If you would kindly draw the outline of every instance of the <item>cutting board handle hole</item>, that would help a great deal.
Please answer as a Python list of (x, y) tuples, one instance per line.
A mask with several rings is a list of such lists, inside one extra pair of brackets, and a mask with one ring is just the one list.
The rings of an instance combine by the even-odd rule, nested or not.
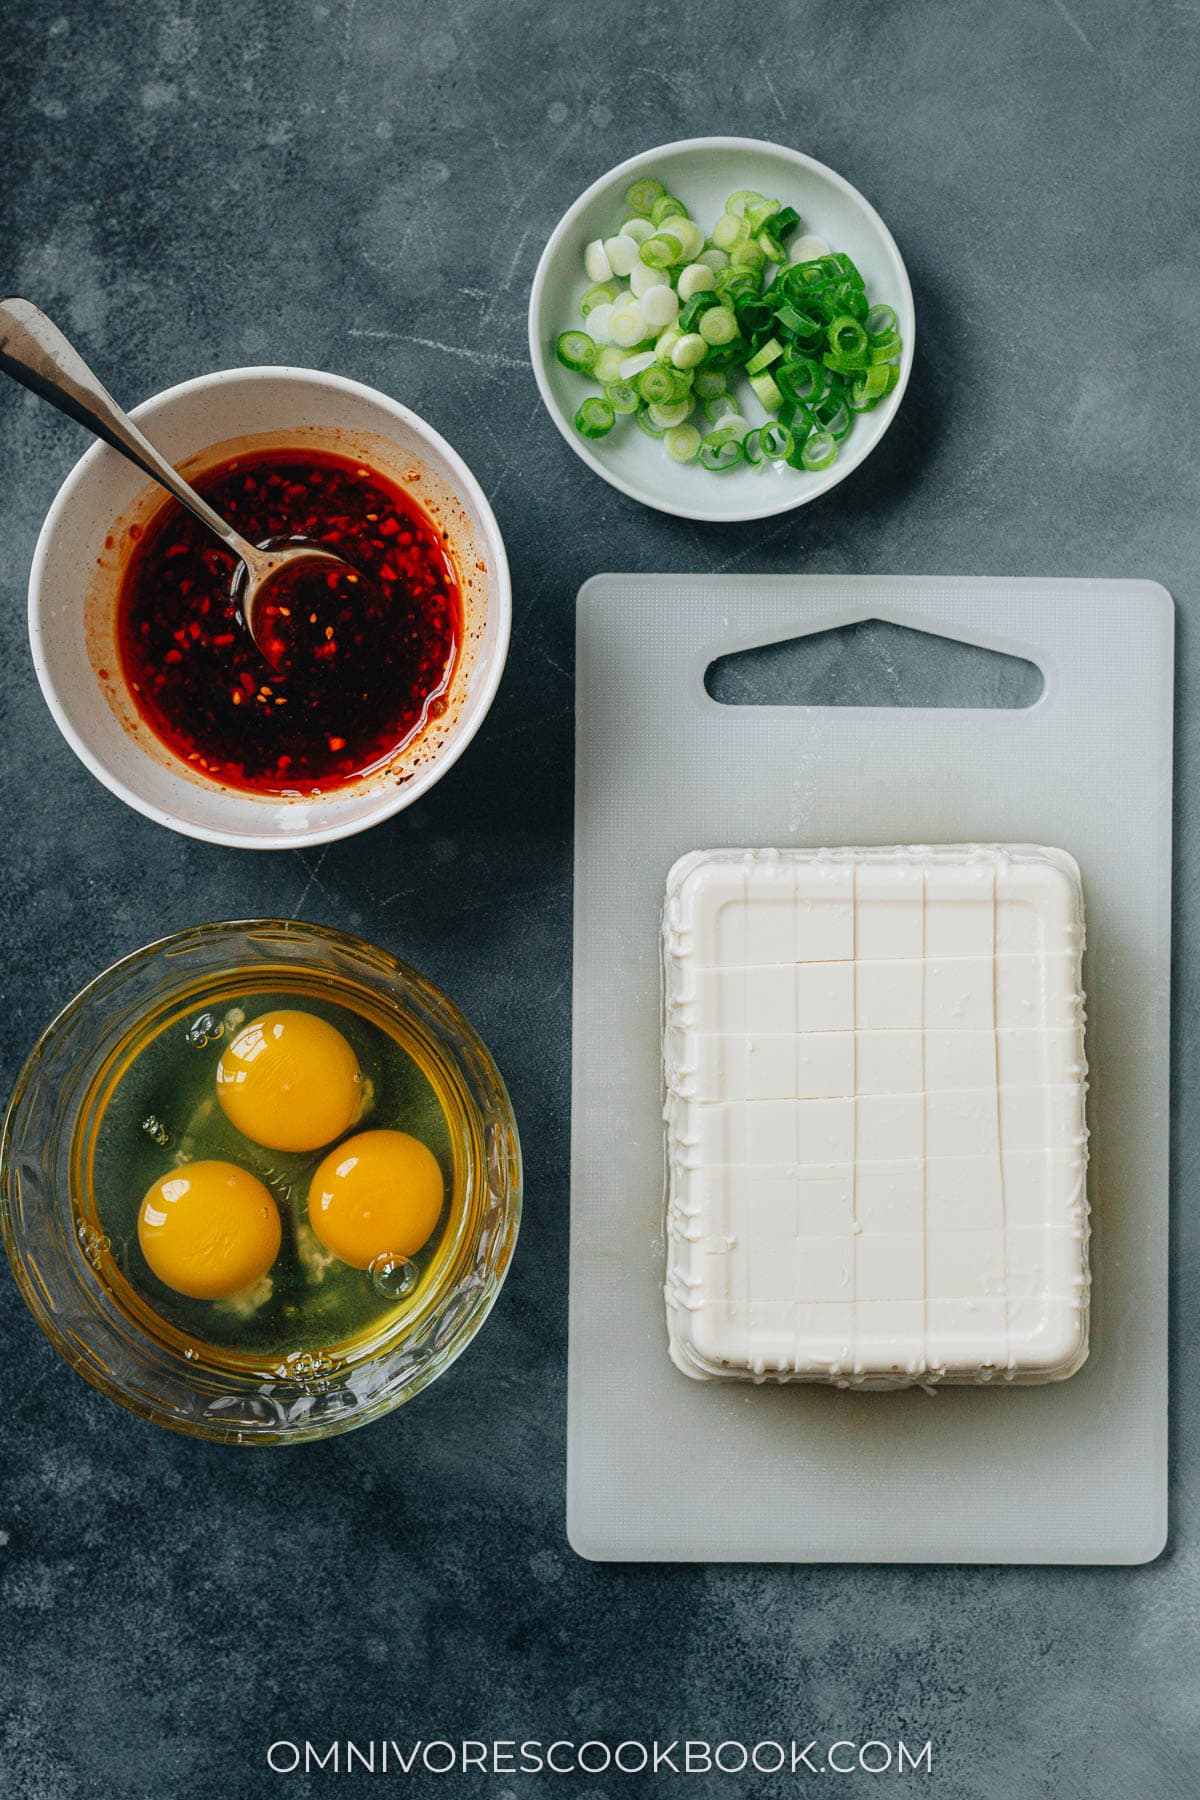
[(1041, 669), (1022, 657), (876, 619), (866, 619), (835, 628), (745, 649), (716, 658), (705, 670), (704, 685), (711, 698), (724, 705), (912, 708), (1025, 709), (1037, 703), (1045, 686)]

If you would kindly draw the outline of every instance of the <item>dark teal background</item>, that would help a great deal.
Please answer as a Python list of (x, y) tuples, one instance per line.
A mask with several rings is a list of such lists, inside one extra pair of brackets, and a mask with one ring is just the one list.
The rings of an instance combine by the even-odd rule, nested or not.
[[(372, 382), (426, 415), (466, 457), (492, 497), (513, 563), (515, 620), (510, 670), (480, 739), (434, 792), (388, 825), (324, 851), (253, 856), (190, 843), (140, 819), (93, 781), (60, 739), (36, 689), (23, 622), (26, 575), (41, 517), (85, 441), (75, 427), (14, 387), (0, 393), (0, 837), (5, 915), (0, 1051), (6, 1085), (46, 1019), (99, 967), (157, 935), (203, 919), (283, 912), (359, 931), (415, 964), (467, 1010), (509, 1078), (528, 1156), (526, 1225), (508, 1286), (482, 1338), (445, 1379), (394, 1418), (326, 1446), (244, 1455), (155, 1432), (98, 1397), (56, 1359), (0, 1272), (0, 1795), (29, 1800), (222, 1800), (334, 1792), (339, 1777), (269, 1775), (264, 1752), (272, 1739), (571, 1736), (933, 1738), (933, 1777), (845, 1777), (836, 1791), (1007, 1800), (1194, 1796), (1200, 1747), (1195, 1156), (1190, 1140), (1196, 1061), (1194, 614), (1198, 601), (1197, 6), (1189, 0), (982, 0), (758, 5), (379, 0), (1, 0), (0, 284), (45, 306), (127, 403), (204, 370), (257, 362), (309, 364)], [(573, 605), (579, 583), (601, 569), (1147, 576), (1165, 583), (1180, 605), (1173, 1525), (1167, 1556), (1147, 1569), (599, 1568), (576, 1560), (563, 1534), (568, 1173)], [(711, 529), (645, 512), (588, 473), (545, 417), (528, 367), (524, 304), (540, 246), (571, 199), (616, 161), (657, 142), (711, 131), (777, 137), (827, 161), (861, 187), (893, 228), (913, 278), (920, 332), (913, 382), (891, 433), (864, 467), (816, 505), (763, 524)], [(382, 1789), (453, 1796), (773, 1795), (828, 1787), (828, 1779), (391, 1778)], [(952, 678), (935, 642), (903, 658), (870, 630), (825, 674), (849, 698), (866, 672), (928, 693)], [(988, 675), (968, 669), (966, 699), (983, 696)]]

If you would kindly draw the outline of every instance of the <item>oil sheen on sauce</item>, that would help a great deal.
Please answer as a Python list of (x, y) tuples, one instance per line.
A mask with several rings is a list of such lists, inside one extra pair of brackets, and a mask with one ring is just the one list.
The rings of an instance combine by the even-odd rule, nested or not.
[(117, 637), (124, 679), (143, 720), (173, 753), (224, 786), (267, 795), (326, 793), (392, 761), (445, 707), (462, 635), (462, 600), (454, 568), (438, 529), (410, 496), (378, 471), (332, 453), (269, 448), (225, 462), (194, 481), (202, 496), (250, 542), (299, 539), (334, 550), (357, 572), (348, 576), (304, 566), (273, 583), (263, 598), (265, 624), (278, 648), (269, 663), (242, 624), (234, 588), (238, 560), (175, 500), (167, 500), (141, 533), (123, 575), (118, 603)]

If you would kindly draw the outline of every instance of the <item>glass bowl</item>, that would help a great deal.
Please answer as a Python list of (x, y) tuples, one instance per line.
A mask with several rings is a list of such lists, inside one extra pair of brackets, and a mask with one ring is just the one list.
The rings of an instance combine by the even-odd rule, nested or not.
[[(0, 1231), (21, 1293), (45, 1334), (71, 1366), (109, 1397), (150, 1421), (190, 1435), (241, 1444), (291, 1443), (332, 1436), (379, 1418), (424, 1388), (448, 1367), (479, 1330), (499, 1292), (515, 1247), (521, 1206), (521, 1158), (516, 1123), (502, 1078), (483, 1044), (457, 1007), (415, 971), (363, 940), (315, 925), (279, 920), (207, 924), (176, 933), (119, 961), (84, 988), (45, 1030), (19, 1075), (0, 1135)], [(175, 1018), (257, 987), (339, 1003), (379, 1023), (391, 1019), (436, 1071), (452, 1142), (456, 1189), (462, 1199), (439, 1271), (381, 1331), (332, 1357), (275, 1353), (258, 1359), (201, 1355), (143, 1306), (132, 1305), (110, 1243), (89, 1219), (88, 1151), (106, 1095), (105, 1072)]]

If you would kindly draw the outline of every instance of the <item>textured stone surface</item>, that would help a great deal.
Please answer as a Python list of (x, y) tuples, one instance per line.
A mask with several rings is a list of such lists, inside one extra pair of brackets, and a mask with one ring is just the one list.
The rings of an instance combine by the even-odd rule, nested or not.
[[(203, 918), (280, 912), (353, 927), (416, 963), (468, 1009), (509, 1077), (528, 1153), (528, 1211), (517, 1263), (487, 1333), (443, 1381), (395, 1418), (330, 1445), (256, 1456), (190, 1443), (138, 1423), (90, 1391), (47, 1348), (6, 1276), (0, 1282), (0, 1792), (30, 1800), (325, 1793), (333, 1775), (270, 1777), (262, 1757), (272, 1738), (560, 1735), (933, 1737), (939, 1796), (1190, 1795), (1196, 1791), (1198, 1611), (1194, 1151), (1176, 1139), (1174, 1505), (1171, 1549), (1155, 1567), (1131, 1570), (596, 1568), (574, 1558), (563, 1533), (568, 1138), (572, 601), (582, 578), (612, 568), (1144, 575), (1166, 583), (1181, 609), (1176, 1095), (1196, 1081), (1193, 612), (1197, 603), (1195, 103), (1200, 16), (1190, 0), (970, 0), (852, 8), (829, 0), (745, 12), (712, 4), (419, 5), (418, 0), (86, 0), (32, 8), (4, 0), (2, 281), (48, 308), (127, 401), (207, 369), (264, 360), (329, 368), (383, 387), (429, 417), (467, 457), (493, 498), (514, 567), (516, 628), (508, 677), (481, 739), (432, 796), (389, 825), (324, 853), (251, 856), (191, 844), (139, 819), (93, 782), (57, 735), (35, 687), (21, 612), (38, 523), (83, 442), (73, 426), (14, 388), (0, 394), (0, 701), (7, 922), (0, 1047), (5, 1085), (42, 1024), (101, 965), (152, 937)], [(816, 506), (765, 524), (709, 529), (646, 513), (590, 476), (543, 415), (527, 364), (523, 307), (540, 244), (581, 187), (635, 148), (711, 130), (775, 136), (815, 153), (861, 185), (893, 227), (913, 275), (921, 333), (914, 381), (892, 433), (865, 467)], [(787, 1780), (630, 1778), (474, 1778), (460, 1790), (501, 1795), (792, 1792)], [(924, 646), (920, 690), (988, 675), (944, 665)], [(881, 1796), (914, 1785), (884, 1776), (849, 1784)], [(456, 1781), (409, 1778), (410, 1793), (459, 1791)]]

